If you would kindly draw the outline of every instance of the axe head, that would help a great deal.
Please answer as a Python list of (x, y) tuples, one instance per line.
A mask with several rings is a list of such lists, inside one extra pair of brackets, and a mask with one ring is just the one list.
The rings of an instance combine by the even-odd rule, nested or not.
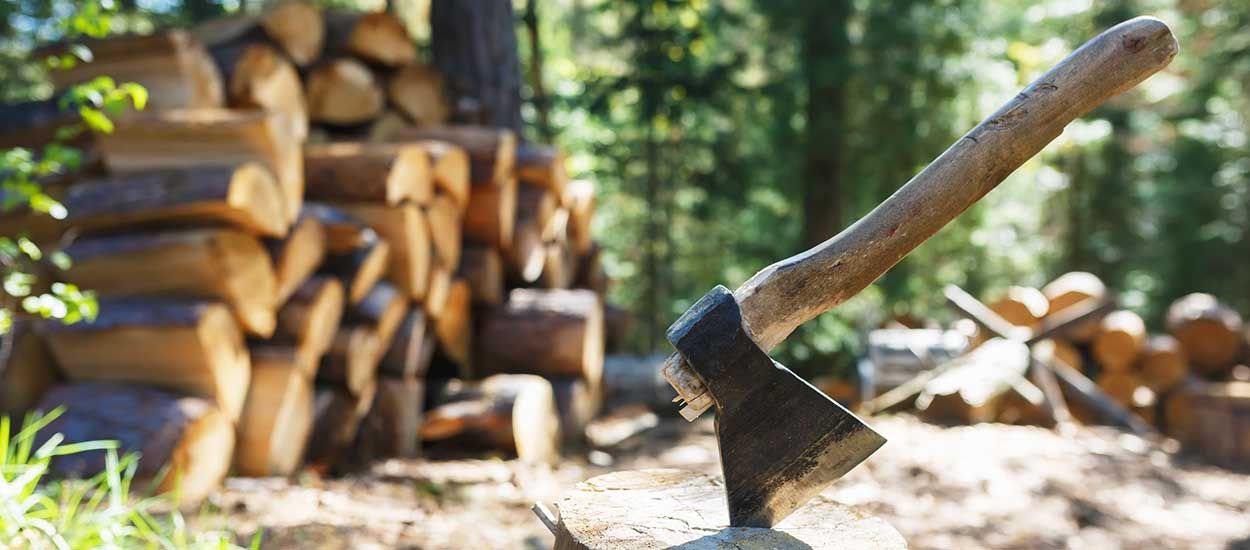
[(717, 436), (725, 482), (731, 527), (772, 527), (835, 480), (844, 475), (884, 444), (885, 439), (846, 409), (772, 359), (754, 342), (743, 322), (738, 303), (729, 290), (720, 285), (708, 293), (669, 328), (667, 337), (703, 382), (715, 402)]

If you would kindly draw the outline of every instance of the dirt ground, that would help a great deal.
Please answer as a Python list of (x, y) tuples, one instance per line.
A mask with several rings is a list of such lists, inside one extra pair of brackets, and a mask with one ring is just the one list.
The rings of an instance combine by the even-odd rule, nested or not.
[[(1132, 549), (1151, 548), (1250, 550), (1250, 475), (1232, 473), (1159, 449), (1136, 437), (1109, 428), (1084, 428), (1068, 438), (1043, 429), (990, 424), (971, 427), (941, 427), (901, 415), (874, 419), (871, 424), (890, 440), (879, 452), (826, 492), (827, 496), (885, 518), (903, 534), (913, 549), (1014, 548)], [(263, 528), (265, 548), (406, 548), (439, 549), (550, 548), (553, 538), (528, 509), (536, 499), (552, 504), (582, 479), (617, 469), (675, 467), (710, 473), (718, 471), (715, 439), (710, 421), (663, 420), (658, 427), (610, 448), (571, 458), (552, 468), (501, 460), (394, 460), (376, 465), (370, 472), (340, 480), (231, 480), (213, 502), (221, 511), (198, 520), (232, 529), (244, 540)]]

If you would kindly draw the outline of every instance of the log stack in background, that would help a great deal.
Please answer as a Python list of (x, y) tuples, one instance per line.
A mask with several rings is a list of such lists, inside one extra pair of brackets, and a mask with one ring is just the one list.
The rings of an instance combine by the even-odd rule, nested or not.
[[(77, 325), (22, 324), (2, 377), (1, 410), (12, 414), (64, 404), (68, 411), (60, 422), (71, 441), (119, 437), (127, 451), (143, 451), (145, 473), (169, 466), (184, 476), (183, 501), (190, 504), (212, 491), (226, 472), (249, 476), (288, 476), (303, 467), (322, 473), (344, 471), (376, 458), (420, 454), (423, 436), (442, 449), (515, 455), (528, 460), (554, 461), (564, 443), (577, 442), (603, 400), (604, 341), (620, 334), (604, 333), (606, 279), (590, 229), (594, 208), (594, 185), (568, 179), (563, 152), (553, 146), (524, 143), (509, 129), (449, 125), (441, 75), (418, 61), (414, 43), (392, 15), (331, 13), (301, 2), (288, 2), (263, 15), (211, 22), (191, 31), (173, 30), (94, 42), (94, 60), (52, 78), (58, 89), (102, 74), (145, 85), (153, 98), (148, 110), (116, 117), (116, 131), (83, 141), (95, 163), (82, 175), (51, 190), (71, 212), (64, 222), (15, 215), (0, 225), (5, 234), (24, 232), (46, 243), (72, 235), (67, 252), (77, 261), (63, 278), (100, 295), (100, 317)], [(64, 116), (24, 117), (0, 127), (23, 140), (52, 135)], [(86, 473), (99, 464), (83, 460), (65, 471)], [(609, 308), (615, 326), (623, 326), (619, 308)]]

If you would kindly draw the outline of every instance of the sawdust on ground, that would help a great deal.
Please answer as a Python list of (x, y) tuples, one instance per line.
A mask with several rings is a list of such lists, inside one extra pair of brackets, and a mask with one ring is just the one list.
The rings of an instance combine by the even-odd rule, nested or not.
[[(1044, 429), (990, 424), (967, 427), (940, 427), (902, 415), (875, 419), (872, 424), (891, 441), (876, 454), (826, 492), (827, 496), (885, 518), (903, 534), (912, 548), (1115, 549), (1159, 548), (1250, 550), (1250, 475), (1229, 472), (1163, 451), (1135, 437), (1107, 428), (1083, 428), (1068, 438)], [(551, 504), (582, 479), (617, 469), (675, 467), (716, 474), (717, 454), (711, 422), (664, 421), (660, 425), (613, 448), (570, 458), (553, 467), (493, 459), (417, 460), (381, 462), (367, 473), (336, 480), (231, 479), (197, 522), (233, 529), (244, 542), (263, 529), (264, 548), (316, 548), (339, 549), (402, 548), (441, 549), (550, 548), (553, 538), (529, 510), (537, 499)]]

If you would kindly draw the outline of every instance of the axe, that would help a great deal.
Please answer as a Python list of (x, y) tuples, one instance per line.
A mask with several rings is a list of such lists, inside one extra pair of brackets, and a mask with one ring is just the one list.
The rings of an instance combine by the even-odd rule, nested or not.
[(1168, 26), (1155, 18), (1140, 17), (1119, 24), (1087, 42), (981, 122), (870, 213), (834, 237), (809, 250), (764, 268), (733, 292), (719, 285), (698, 301), (669, 328), (667, 336), (677, 351), (665, 363), (662, 373), (677, 392), (682, 415), (691, 421), (715, 405), (716, 426), (731, 526), (771, 527), (878, 449), (886, 441), (854, 415), (766, 355), (768, 351), (786, 338), (796, 327), (851, 298), (1002, 181), (1060, 134), (1068, 123), (1167, 66), (1179, 48)]

